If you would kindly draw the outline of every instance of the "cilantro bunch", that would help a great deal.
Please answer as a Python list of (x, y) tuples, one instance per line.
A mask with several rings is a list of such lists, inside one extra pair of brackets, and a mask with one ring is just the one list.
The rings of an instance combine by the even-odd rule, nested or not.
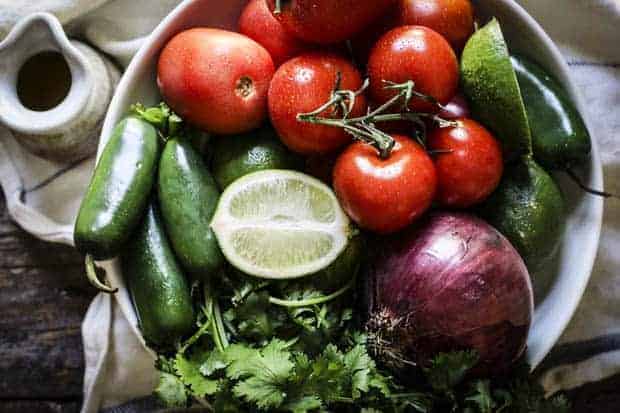
[(199, 404), (214, 412), (331, 412), (400, 413), (410, 412), (523, 413), (569, 412), (568, 404), (561, 398), (545, 400), (543, 390), (530, 379), (527, 365), (516, 369), (513, 378), (492, 380), (471, 379), (468, 374), (479, 359), (474, 352), (459, 352), (439, 355), (425, 368), (412, 368), (413, 383), (406, 387), (380, 368), (373, 359), (366, 344), (366, 336), (355, 329), (358, 324), (351, 305), (354, 301), (352, 282), (334, 294), (317, 289), (309, 282), (262, 282), (233, 272), (222, 276), (219, 285), (206, 285), (194, 291), (201, 313), (195, 334), (179, 346), (175, 353), (161, 353), (157, 362), (161, 377), (155, 393), (167, 407), (186, 407), (192, 404)]

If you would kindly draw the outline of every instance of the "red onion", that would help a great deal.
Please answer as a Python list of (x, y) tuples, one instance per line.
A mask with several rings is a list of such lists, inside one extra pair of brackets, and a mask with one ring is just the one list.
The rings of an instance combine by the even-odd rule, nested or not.
[(533, 310), (533, 295), (528, 271), (522, 259), (506, 238), (485, 222), (471, 215), (459, 213), (435, 213), (419, 227), (382, 246), (382, 251), (371, 267), (368, 282), (369, 319), (367, 326), (372, 347), (378, 358), (388, 366), (399, 370), (409, 364), (425, 365), (432, 356), (439, 352), (474, 349), (480, 357), (479, 370), (499, 373), (514, 362), (524, 351)]

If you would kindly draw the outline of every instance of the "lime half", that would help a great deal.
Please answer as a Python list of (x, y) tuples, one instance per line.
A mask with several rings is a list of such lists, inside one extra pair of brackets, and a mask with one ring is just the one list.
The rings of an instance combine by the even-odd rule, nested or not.
[(297, 172), (281, 170), (266, 170), (247, 175), (232, 183), (223, 194), (211, 224), (224, 254), (232, 265), (243, 272), (257, 277), (273, 279), (292, 279), (315, 273), (329, 266), (345, 249), (348, 241), (349, 221), (330, 188), (315, 178)]
[(528, 119), (516, 75), (511, 62), (509, 52), (501, 30), (500, 24), (496, 19), (492, 19), (488, 24), (476, 32), (469, 40), (462, 54), (461, 63), (461, 76), (463, 89), (470, 103), (474, 117), (493, 131), (497, 139), (502, 142), (506, 158), (511, 160), (521, 155), (532, 153), (531, 134)]

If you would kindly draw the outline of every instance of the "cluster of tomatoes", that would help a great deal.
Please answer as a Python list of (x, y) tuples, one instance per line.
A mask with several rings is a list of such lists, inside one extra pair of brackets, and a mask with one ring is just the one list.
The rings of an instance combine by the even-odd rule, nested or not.
[[(344, 209), (360, 227), (380, 233), (390, 233), (409, 226), (435, 203), (448, 208), (468, 208), (484, 200), (497, 188), (503, 172), (502, 147), (483, 126), (468, 118), (467, 105), (458, 93), (459, 77), (458, 55), (474, 30), (474, 10), (469, 0), (251, 0), (241, 15), (239, 33), (209, 28), (190, 29), (177, 35), (166, 46), (159, 60), (158, 83), (166, 102), (184, 119), (214, 134), (223, 135), (247, 132), (260, 127), (268, 117), (283, 142), (290, 150), (309, 157), (324, 169), (333, 166), (333, 186)], [(391, 138), (388, 152), (381, 152), (372, 141), (377, 136)], [(376, 116), (376, 125), (372, 113), (383, 105), (389, 116)], [(315, 114), (303, 120), (301, 114)], [(359, 118), (358, 126), (348, 122)], [(423, 125), (410, 120), (424, 119)]]

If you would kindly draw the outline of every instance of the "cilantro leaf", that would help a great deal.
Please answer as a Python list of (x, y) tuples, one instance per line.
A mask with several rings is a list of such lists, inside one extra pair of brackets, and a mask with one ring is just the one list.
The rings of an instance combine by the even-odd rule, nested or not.
[(228, 367), (229, 363), (226, 358), (226, 354), (219, 351), (212, 351), (209, 355), (205, 362), (199, 367), (200, 373), (207, 377), (214, 375), (217, 372), (225, 369)]
[(320, 409), (323, 407), (322, 401), (316, 396), (305, 396), (303, 397), (292, 401), (286, 404), (281, 408), (284, 410), (293, 413), (306, 413)]
[(344, 362), (348, 373), (351, 377), (352, 394), (353, 398), (359, 398), (363, 392), (364, 393), (368, 392), (370, 384), (371, 374), (375, 367), (374, 361), (369, 356), (365, 347), (360, 345), (357, 345), (344, 356)]
[[(233, 375), (242, 379), (233, 389), (235, 395), (249, 402), (254, 402), (260, 408), (276, 408), (282, 405), (287, 395), (286, 390), (286, 384), (294, 366), (290, 359), (291, 355), (283, 341), (274, 340), (263, 349), (254, 351), (250, 357), (246, 358), (243, 366), (237, 365)], [(249, 354), (244, 352), (243, 357)]]
[(183, 383), (178, 377), (170, 373), (160, 372), (159, 382), (154, 391), (154, 393), (163, 404), (167, 407), (172, 408), (176, 407), (181, 408), (186, 407), (188, 402), (188, 397), (185, 385)]
[(425, 371), (429, 383), (434, 390), (440, 392), (448, 392), (462, 382), (470, 369), (476, 365), (479, 359), (478, 355), (473, 351), (461, 351), (450, 353), (441, 353), (431, 360), (431, 365)]
[(479, 413), (495, 413), (497, 405), (491, 393), (490, 382), (487, 380), (478, 380), (473, 384), (474, 390), (473, 394), (466, 398), (465, 400), (473, 403), (477, 406)]
[(214, 380), (210, 380), (204, 377), (200, 371), (200, 366), (205, 362), (210, 353), (200, 352), (188, 359), (184, 354), (178, 353), (174, 362), (174, 369), (181, 381), (192, 390), (193, 394), (199, 397), (203, 397), (207, 395), (212, 395), (216, 393), (218, 389), (218, 382)]
[(225, 312), (224, 319), (231, 323), (236, 323), (237, 333), (245, 339), (251, 342), (255, 342), (260, 345), (265, 344), (276, 334), (276, 330), (284, 324), (285, 315), (269, 303), (269, 293), (265, 291), (251, 292), (237, 307), (234, 307)]

